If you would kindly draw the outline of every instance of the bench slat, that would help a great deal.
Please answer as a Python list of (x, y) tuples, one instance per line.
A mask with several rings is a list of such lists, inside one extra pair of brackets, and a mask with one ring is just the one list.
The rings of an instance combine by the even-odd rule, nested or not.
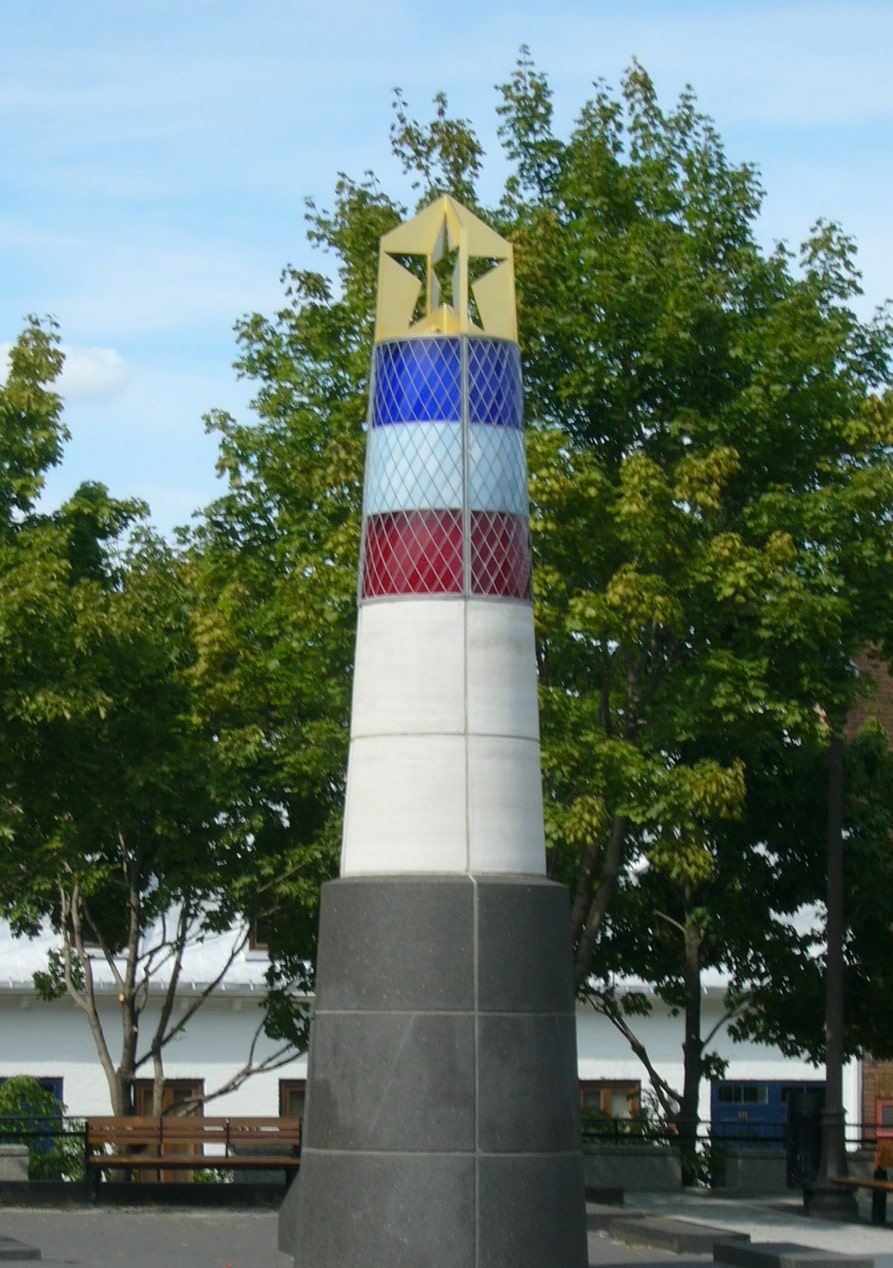
[(893, 1181), (886, 1180), (860, 1179), (849, 1177), (836, 1177), (831, 1179), (831, 1183), (841, 1186), (851, 1188), (865, 1188), (888, 1192), (893, 1192)]
[(300, 1159), (286, 1155), (265, 1157), (251, 1156), (240, 1157), (233, 1155), (222, 1156), (206, 1155), (137, 1155), (131, 1156), (117, 1155), (94, 1156), (90, 1165), (99, 1170), (117, 1169), (140, 1170), (157, 1170), (180, 1169), (196, 1170), (222, 1168), (237, 1170), (245, 1168), (294, 1169), (300, 1167)]
[[(197, 1159), (205, 1159), (207, 1165), (237, 1166), (245, 1163), (252, 1167), (292, 1164), (301, 1140), (300, 1121), (288, 1118), (248, 1118), (244, 1119), (191, 1115), (190, 1116), (136, 1117), (100, 1116), (88, 1120), (86, 1127), (86, 1160), (88, 1167), (99, 1170), (108, 1166), (141, 1168), (156, 1167), (195, 1167)], [(252, 1154), (230, 1153), (246, 1148), (254, 1150)], [(264, 1155), (259, 1150), (276, 1151)]]

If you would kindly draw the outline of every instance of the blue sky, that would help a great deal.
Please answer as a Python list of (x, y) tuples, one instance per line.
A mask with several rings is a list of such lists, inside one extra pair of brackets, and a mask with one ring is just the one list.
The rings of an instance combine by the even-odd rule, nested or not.
[(62, 387), (72, 436), (63, 464), (49, 478), (45, 504), (56, 505), (84, 479), (102, 480), (118, 496), (142, 496), (166, 532), (220, 490), (214, 475), (215, 443), (203, 433), (202, 414), (216, 406), (247, 418), (250, 387), (235, 380), (233, 322), (246, 311), (274, 312), (280, 298), (279, 275), (285, 263), (326, 265), (304, 242), (304, 198), (328, 205), (339, 169), (358, 177), (371, 168), (393, 194), (412, 200), (388, 146), (392, 88), (400, 85), (416, 118), (426, 119), (434, 92), (446, 90), (453, 111), (472, 120), (493, 160), (498, 155), (494, 85), (508, 79), (522, 43), (552, 80), (558, 132), (565, 134), (598, 77), (615, 86), (635, 55), (649, 72), (667, 109), (687, 82), (720, 131), (730, 159), (758, 164), (767, 193), (760, 234), (797, 246), (818, 216), (839, 220), (858, 243), (865, 290), (863, 316), (893, 293), (893, 7), (888, 0), (734, 0), (552, 0), (548, 6), (517, 0), (453, 0), (445, 5), (392, 0), (59, 0), (0, 5), (0, 346), (15, 339), (28, 312), (55, 316), (69, 357)]

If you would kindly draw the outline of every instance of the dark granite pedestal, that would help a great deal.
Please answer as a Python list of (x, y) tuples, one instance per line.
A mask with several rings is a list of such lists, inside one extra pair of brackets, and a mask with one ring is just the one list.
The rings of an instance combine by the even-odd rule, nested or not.
[(859, 1204), (855, 1193), (843, 1187), (837, 1187), (832, 1184), (818, 1181), (804, 1189), (804, 1209), (807, 1215), (822, 1219), (837, 1220), (848, 1222), (856, 1221), (859, 1216)]
[(587, 1263), (585, 1199), (578, 1119), (574, 1003), (568, 942), (568, 901), (565, 889), (538, 877), (443, 877), (347, 877), (323, 887), (316, 1001), (310, 1052), (301, 1168), (280, 1215), (280, 1246), (302, 1268), (428, 1268), (541, 1268), (545, 1264), (584, 1268)]

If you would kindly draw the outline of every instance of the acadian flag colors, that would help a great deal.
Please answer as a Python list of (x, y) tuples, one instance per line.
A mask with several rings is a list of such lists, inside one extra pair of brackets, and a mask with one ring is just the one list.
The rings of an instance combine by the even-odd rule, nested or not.
[[(544, 873), (544, 852), (521, 366), (516, 336), (511, 246), (449, 197), (441, 199), (382, 239), (378, 308), (371, 382), (359, 592), (360, 606), (341, 875), (364, 873)], [(454, 257), (450, 302), (444, 302), (438, 267)]]
[(478, 336), (428, 336), (379, 343), (374, 351), (360, 600), (390, 595), (456, 595), (531, 598), (527, 484), (519, 349), (515, 343)]

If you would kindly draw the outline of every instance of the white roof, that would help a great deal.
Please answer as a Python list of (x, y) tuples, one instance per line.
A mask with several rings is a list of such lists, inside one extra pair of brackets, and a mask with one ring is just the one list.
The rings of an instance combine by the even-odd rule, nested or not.
[[(33, 993), (33, 973), (47, 968), (47, 955), (50, 949), (59, 945), (59, 939), (48, 927), (33, 939), (14, 937), (7, 923), (0, 920), (0, 993)], [(204, 989), (220, 972), (241, 932), (238, 927), (217, 935), (210, 935), (186, 948), (181, 979), (183, 993)], [(218, 989), (222, 991), (249, 994), (264, 988), (264, 973), (269, 960), (264, 952), (248, 950), (247, 944), (236, 956)], [(114, 974), (98, 950), (93, 957), (94, 979), (101, 991), (114, 989)], [(170, 964), (162, 961), (153, 976), (153, 983), (161, 990), (170, 982)], [(147, 949), (151, 944), (151, 936), (144, 942)]]

